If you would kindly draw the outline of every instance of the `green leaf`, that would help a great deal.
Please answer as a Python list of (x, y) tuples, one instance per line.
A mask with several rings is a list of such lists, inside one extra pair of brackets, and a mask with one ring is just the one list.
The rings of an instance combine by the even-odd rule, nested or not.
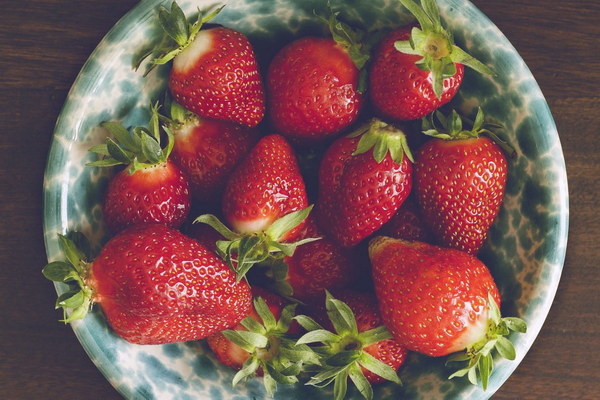
[(232, 231), (224, 224), (219, 220), (219, 218), (212, 214), (203, 214), (196, 218), (193, 223), (204, 223), (209, 225), (225, 238), (231, 241), (232, 240), (240, 239), (242, 236)]
[(503, 337), (499, 337), (495, 345), (496, 349), (501, 356), (509, 360), (514, 360), (516, 357), (516, 351), (513, 344), (507, 338)]
[(298, 315), (293, 318), (306, 330), (308, 331), (323, 330), (325, 329), (313, 319), (312, 318), (305, 315)]
[(162, 149), (157, 141), (148, 134), (145, 133), (141, 135), (142, 152), (145, 158), (149, 163), (154, 164), (164, 161)]
[(67, 282), (67, 280), (73, 280), (72, 275), (73, 271), (76, 275), (77, 272), (74, 267), (70, 264), (62, 261), (56, 261), (48, 264), (42, 269), (42, 274), (48, 279), (55, 282)]
[(484, 114), (481, 107), (478, 107), (478, 109), (475, 120), (473, 124), (473, 128), (471, 128), (475, 131), (479, 131), (481, 129), (482, 129), (484, 122)]
[(296, 344), (302, 344), (315, 343), (322, 342), (320, 343), (334, 342), (339, 340), (339, 336), (331, 332), (324, 329), (318, 329), (306, 333), (297, 340)]
[(476, 385), (477, 385), (478, 381), (477, 376), (477, 368), (470, 368), (468, 371), (467, 376), (471, 384)]
[(421, 4), (424, 11), (432, 22), (434, 26), (441, 26), (441, 21), (440, 16), (439, 9), (435, 0), (421, 0)]
[(259, 361), (257, 357), (249, 357), (244, 363), (242, 367), (234, 376), (232, 382), (232, 386), (236, 386), (239, 382), (244, 381), (249, 378), (254, 376), (259, 366)]
[(392, 338), (392, 336), (387, 327), (383, 325), (376, 328), (369, 330), (361, 332), (359, 335), (364, 348), (365, 347), (371, 344), (376, 343), (380, 341)]
[(294, 344), (292, 345), (286, 345), (280, 346), (279, 351), (281, 357), (292, 361), (300, 360), (304, 364), (321, 365), (321, 359), (319, 355), (312, 349), (309, 346), (301, 344), (300, 345)]
[(268, 394), (272, 397), (273, 396), (275, 392), (277, 387), (277, 383), (273, 377), (266, 371), (265, 372), (263, 378), (263, 382), (266, 390)]
[(131, 153), (125, 150), (120, 146), (111, 138), (107, 138), (106, 147), (107, 145), (107, 150), (110, 155), (110, 157), (122, 164), (130, 164), (133, 160), (134, 155)]
[(163, 6), (160, 7), (159, 12), (159, 23), (165, 32), (170, 37), (180, 46), (186, 45), (189, 35), (189, 25), (184, 13), (174, 0), (171, 6), (170, 12)]
[(527, 329), (527, 325), (525, 321), (519, 318), (513, 317), (506, 317), (502, 319), (503, 321), (510, 330), (521, 333), (526, 333)]
[(335, 400), (342, 400), (345, 398), (347, 391), (348, 369), (344, 369), (338, 374), (334, 380), (334, 384), (333, 395)]
[(341, 351), (335, 354), (330, 357), (328, 357), (326, 361), (328, 365), (335, 366), (343, 366), (348, 365), (359, 359), (362, 353), (361, 349), (357, 350)]
[(56, 308), (65, 308), (74, 309), (79, 307), (84, 304), (85, 298), (86, 297), (81, 289), (75, 289), (64, 293), (59, 296), (56, 302)]
[(496, 302), (491, 294), (488, 294), (489, 317), (494, 324), (496, 325), (500, 324), (501, 318), (501, 313)]
[(478, 368), (481, 379), (483, 389), (486, 390), (488, 386), (489, 379), (493, 371), (493, 361), (491, 355), (487, 355), (480, 358)]
[(115, 140), (119, 143), (125, 148), (133, 152), (140, 148), (140, 144), (136, 137), (131, 135), (129, 131), (119, 123), (111, 121), (105, 122), (100, 125), (106, 129), (114, 136)]
[(277, 321), (265, 301), (262, 297), (259, 296), (254, 299), (254, 307), (257, 313), (262, 320), (263, 324), (267, 331), (275, 329), (277, 325)]
[(123, 163), (112, 158), (104, 158), (106, 159), (97, 160), (93, 162), (87, 163), (84, 165), (91, 167), (110, 167), (118, 165), (122, 165)]
[(446, 362), (447, 364), (453, 362), (462, 362), (470, 360), (470, 355), (465, 351), (463, 352), (456, 353), (448, 357), (448, 358)]
[(82, 305), (72, 310), (72, 311), (68, 317), (67, 317), (65, 308), (65, 316), (62, 322), (69, 323), (75, 320), (83, 319), (87, 314), (89, 312), (91, 303), (89, 299), (85, 299)]
[(404, 7), (408, 9), (411, 14), (416, 18), (419, 24), (423, 30), (433, 30), (433, 25), (432, 21), (425, 11), (418, 5), (414, 1), (410, 0), (400, 0), (400, 2)]
[(109, 157), (110, 155), (107, 148), (106, 143), (103, 144), (97, 145), (95, 145), (88, 149), (89, 152), (94, 153), (101, 155), (105, 157)]
[(238, 334), (242, 331), (230, 330), (223, 330), (222, 333), (226, 338), (238, 346), (250, 353), (254, 352), (256, 346), (247, 341), (246, 338)]
[(273, 222), (267, 229), (266, 232), (267, 234), (272, 240), (277, 241), (287, 233), (299, 225), (307, 218), (313, 207), (313, 204), (303, 209), (287, 214)]
[(326, 368), (313, 375), (307, 383), (309, 385), (320, 387), (325, 387), (334, 380), (336, 376), (337, 376), (343, 371), (349, 367), (344, 366), (342, 367), (332, 367)]
[(296, 376), (291, 376), (281, 373), (280, 368), (274, 368), (273, 364), (266, 362), (268, 363), (264, 363), (264, 368), (273, 379), (278, 383), (286, 385), (291, 385), (297, 382), (298, 380)]
[(348, 369), (349, 376), (350, 378), (361, 394), (365, 399), (370, 400), (373, 398), (373, 392), (372, 388), (370, 384), (357, 364), (352, 364)]
[(450, 59), (454, 62), (462, 64), (471, 68), (478, 72), (486, 75), (495, 76), (495, 72), (490, 68), (470, 55), (459, 47), (452, 44), (452, 49), (450, 55)]
[(373, 148), (378, 141), (378, 136), (376, 135), (364, 133), (360, 138), (359, 142), (358, 142), (356, 150), (353, 153), (353, 155), (356, 155), (365, 153)]
[(295, 314), (297, 305), (295, 304), (290, 304), (285, 306), (282, 310), (278, 321), (275, 329), (280, 332), (285, 333), (289, 330), (291, 323)]
[(266, 330), (262, 324), (256, 320), (251, 316), (247, 316), (240, 322), (242, 326), (243, 326), (250, 331), (253, 332), (265, 335), (266, 334)]
[(65, 236), (58, 234), (61, 247), (65, 256), (78, 273), (82, 274), (83, 272), (82, 265), (85, 255), (75, 246), (74, 242)]
[(408, 54), (411, 55), (421, 55), (419, 51), (413, 48), (410, 41), (406, 40), (404, 41), (398, 41), (394, 42), (394, 46), (396, 50), (402, 53)]
[(344, 302), (333, 298), (327, 291), (327, 296), (326, 305), (327, 313), (335, 329), (338, 334), (347, 333), (358, 335), (358, 330), (354, 313), (352, 311)]
[(379, 360), (374, 357), (366, 352), (362, 352), (361, 356), (358, 361), (361, 366), (377, 375), (382, 377), (387, 380), (394, 382), (398, 384), (402, 384), (402, 383), (397, 373), (393, 368)]
[(268, 338), (261, 334), (253, 332), (240, 330), (241, 331), (236, 331), (239, 337), (240, 337), (248, 343), (253, 346), (257, 348), (266, 348), (268, 344)]

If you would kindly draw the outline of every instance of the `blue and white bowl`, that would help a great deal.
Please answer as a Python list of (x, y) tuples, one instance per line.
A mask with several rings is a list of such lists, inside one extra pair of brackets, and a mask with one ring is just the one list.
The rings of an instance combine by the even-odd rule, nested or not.
[[(534, 341), (548, 313), (560, 279), (566, 248), (568, 224), (568, 198), (566, 172), (560, 142), (552, 116), (536, 81), (515, 49), (493, 23), (467, 0), (438, 0), (442, 16), (459, 45), (495, 70), (496, 77), (483, 76), (469, 70), (454, 105), (468, 112), (481, 104), (487, 115), (505, 125), (504, 136), (517, 150), (518, 157), (510, 161), (506, 199), (481, 256), (491, 270), (502, 293), (504, 316), (518, 316), (527, 321), (529, 332), (512, 337), (518, 354), (516, 361), (498, 360), (486, 392), (464, 379), (447, 380), (450, 373), (441, 359), (413, 355), (401, 369), (402, 387), (389, 383), (375, 387), (375, 399), (484, 399), (490, 397), (513, 372)], [(56, 234), (81, 230), (98, 249), (106, 238), (101, 221), (100, 200), (110, 172), (84, 166), (94, 158), (86, 150), (104, 141), (105, 133), (98, 125), (105, 120), (120, 120), (125, 126), (145, 125), (149, 117), (148, 105), (165, 89), (166, 68), (159, 68), (146, 77), (132, 68), (136, 58), (161, 37), (156, 11), (160, 4), (169, 5), (166, 1), (144, 0), (118, 22), (96, 48), (76, 79), (58, 119), (49, 155), (44, 185), (45, 201), (44, 224), (46, 249), (50, 262), (62, 258)], [(93, 361), (114, 387), (127, 399), (204, 399), (235, 400), (268, 398), (259, 378), (233, 388), (231, 384), (234, 371), (219, 364), (203, 342), (150, 346), (133, 345), (117, 337), (108, 326), (100, 311), (95, 309), (83, 320), (72, 324), (75, 334)], [(240, 31), (249, 37), (264, 67), (272, 55), (287, 42), (302, 35), (320, 33), (322, 29), (314, 17), (313, 10), (325, 12), (326, 0), (238, 0), (230, 2), (214, 21)], [(343, 17), (367, 27), (391, 28), (403, 25), (411, 20), (396, 0), (332, 0), (333, 7), (341, 9)], [(329, 399), (331, 392), (298, 385), (279, 389), (275, 399)], [(214, 2), (205, 0), (179, 2), (188, 15)], [(360, 399), (360, 395), (351, 388), (349, 398)], [(56, 285), (60, 294), (66, 289), (63, 285)]]

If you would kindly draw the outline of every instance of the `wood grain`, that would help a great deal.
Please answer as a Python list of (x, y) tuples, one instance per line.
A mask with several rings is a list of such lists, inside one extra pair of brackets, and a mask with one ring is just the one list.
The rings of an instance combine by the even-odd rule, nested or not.
[[(0, 0), (2, 14), (0, 28), (0, 119), (1, 129), (0, 190), (2, 203), (0, 225), (0, 397), (8, 400), (81, 398), (114, 399), (121, 398), (89, 360), (69, 327), (57, 322), (59, 314), (53, 310), (55, 290), (39, 273), (46, 261), (42, 233), (42, 182), (48, 148), (56, 119), (73, 80), (95, 46), (121, 16), (138, 2), (133, 0), (24, 0), (20, 1)], [(493, 399), (600, 399), (600, 317), (600, 267), (600, 206), (600, 138), (598, 131), (600, 124), (600, 29), (597, 24), (600, 16), (600, 2), (593, 0), (574, 1), (552, 0), (474, 0), (475, 4), (502, 30), (527, 63), (537, 80), (554, 115), (564, 152), (569, 180), (571, 218), (568, 250), (562, 278), (553, 306), (542, 330), (532, 348), (516, 371), (495, 395)]]

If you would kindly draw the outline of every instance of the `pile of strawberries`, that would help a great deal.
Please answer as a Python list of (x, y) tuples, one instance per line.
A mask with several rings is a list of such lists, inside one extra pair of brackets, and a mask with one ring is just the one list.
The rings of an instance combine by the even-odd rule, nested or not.
[(58, 298), (56, 306), (64, 308), (67, 322), (83, 317), (97, 303), (116, 334), (135, 344), (158, 344), (205, 339), (219, 361), (237, 370), (233, 384), (259, 374), (270, 394), (280, 385), (304, 381), (319, 388), (333, 383), (335, 399), (345, 397), (348, 378), (368, 400), (373, 396), (371, 385), (386, 380), (400, 383), (397, 371), (412, 351), (436, 357), (456, 353), (449, 359), (463, 364), (451, 377), (467, 375), (470, 381), (486, 387), (493, 368), (493, 351), (513, 360), (516, 353), (506, 334), (526, 331), (522, 319), (500, 317), (500, 295), (488, 268), (476, 257), (503, 202), (507, 171), (506, 146), (489, 130), (481, 109), (471, 121), (445, 106), (460, 89), (465, 65), (485, 74), (493, 71), (456, 46), (443, 27), (435, 0), (399, 0), (416, 17), (419, 24), (389, 31), (379, 40), (340, 21), (337, 11), (320, 18), (332, 34), (328, 37), (300, 37), (279, 50), (262, 74), (247, 36), (232, 29), (209, 24), (220, 8), (189, 22), (177, 4), (159, 10), (159, 20), (174, 46), (150, 52), (151, 66), (170, 64), (167, 96), (152, 106), (149, 126), (126, 128), (113, 121), (102, 125), (111, 133), (105, 144), (89, 149), (100, 156), (90, 167), (125, 165), (110, 181), (103, 202), (103, 219), (112, 237), (93, 260), (86, 252), (82, 235), (59, 236), (67, 261), (54, 261), (44, 268), (45, 277), (72, 287)]

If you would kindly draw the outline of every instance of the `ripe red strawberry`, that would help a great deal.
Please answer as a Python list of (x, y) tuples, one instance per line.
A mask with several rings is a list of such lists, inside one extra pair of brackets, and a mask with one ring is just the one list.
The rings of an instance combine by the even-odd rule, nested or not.
[(246, 153), (259, 141), (259, 130), (229, 122), (199, 117), (195, 114), (187, 111), (176, 103), (172, 103), (170, 117), (168, 125), (174, 135), (174, 144), (170, 159), (188, 176), (192, 197), (198, 202), (211, 204), (220, 203), (228, 176)]
[[(270, 135), (261, 139), (229, 177), (223, 201), (223, 209), (226, 220), (232, 226), (235, 231), (242, 233), (263, 231), (269, 227), (274, 221), (287, 214), (304, 209), (308, 207), (305, 187), (293, 149), (283, 137), (278, 135)], [(293, 240), (302, 229), (301, 225), (282, 237), (283, 240)]]
[(106, 167), (123, 164), (128, 167), (120, 171), (110, 181), (103, 200), (103, 219), (109, 230), (114, 233), (128, 226), (139, 223), (160, 223), (175, 228), (181, 227), (189, 212), (191, 199), (187, 177), (183, 173), (169, 158), (174, 139), (169, 135), (169, 142), (163, 150), (160, 146), (160, 133), (157, 111), (153, 106), (149, 129), (137, 126), (130, 132), (118, 123), (109, 122), (102, 125), (112, 133), (115, 139), (108, 138), (106, 144), (93, 147), (90, 151), (100, 154), (103, 158), (87, 165)]
[(264, 117), (265, 101), (264, 88), (253, 49), (247, 37), (240, 32), (220, 26), (202, 29), (203, 25), (217, 15), (222, 7), (205, 16), (200, 12), (194, 24), (190, 24), (179, 6), (173, 1), (170, 12), (162, 5), (159, 10), (159, 21), (167, 35), (174, 41), (173, 48), (166, 49), (161, 48), (151, 53), (159, 53), (153, 61), (153, 65), (165, 64), (173, 60), (169, 78), (169, 88), (175, 100), (191, 111), (203, 117), (227, 120), (252, 127), (257, 125)]
[(329, 25), (333, 37), (327, 38), (307, 36), (294, 40), (279, 51), (272, 60), (267, 73), (268, 106), (271, 123), (276, 131), (292, 141), (305, 144), (320, 141), (338, 134), (357, 120), (363, 101), (360, 72), (369, 57), (366, 51), (362, 49), (356, 33), (336, 19), (338, 13), (332, 13), (329, 19), (325, 20)]
[(266, 389), (269, 394), (273, 395), (278, 383), (290, 385), (299, 381), (297, 377), (304, 365), (318, 362), (317, 358), (306, 345), (296, 346), (296, 342), (289, 337), (294, 325), (293, 317), (295, 312), (295, 305), (286, 305), (283, 298), (254, 286), (252, 290), (254, 297), (254, 307), (246, 318), (230, 329), (207, 337), (207, 343), (220, 362), (238, 371), (233, 380), (234, 386), (239, 382), (254, 376), (263, 376)]
[(434, 0), (422, 0), (422, 8), (411, 0), (399, 0), (403, 5), (416, 16), (420, 27), (407, 26), (390, 32), (383, 40), (375, 51), (369, 75), (369, 87), (371, 100), (377, 114), (382, 117), (397, 120), (410, 120), (422, 118), (452, 99), (457, 92), (462, 82), (465, 65), (485, 74), (494, 74), (489, 68), (466, 53), (454, 44), (452, 36), (442, 25), (438, 7)]
[(471, 380), (476, 380), (478, 371), (485, 389), (491, 371), (493, 362), (490, 352), (495, 348), (504, 358), (515, 359), (515, 349), (506, 337), (510, 330), (525, 332), (525, 323), (517, 318), (501, 318), (499, 309), (500, 297), (497, 287), (487, 267), (475, 257), (459, 250), (443, 248), (416, 241), (407, 241), (380, 236), (373, 239), (369, 247), (374, 284), (383, 321), (396, 340), (411, 350), (433, 356), (441, 356), (457, 352), (466, 351), (451, 360), (469, 361), (469, 365), (452, 376), (461, 376), (468, 373)]
[(110, 326), (122, 338), (135, 344), (160, 344), (201, 339), (236, 324), (250, 312), (251, 296), (249, 288), (245, 282), (236, 282), (235, 276), (221, 259), (194, 240), (171, 228), (158, 224), (139, 224), (123, 230), (106, 243), (95, 260), (89, 262), (68, 238), (61, 236), (61, 242), (68, 262), (55, 261), (44, 268), (44, 275), (51, 280), (73, 284), (73, 289), (58, 297), (57, 306), (74, 310), (64, 321), (68, 322), (84, 317), (93, 303), (99, 304)]
[(351, 135), (337, 139), (328, 149), (322, 160), (319, 173), (319, 196), (317, 209), (320, 227), (342, 246), (351, 247), (376, 231), (389, 220), (410, 193), (412, 185), (412, 166), (409, 159), (412, 159), (403, 131), (374, 118)]
[(223, 213), (228, 227), (211, 214), (198, 217), (195, 221), (207, 223), (220, 232), (227, 240), (217, 243), (221, 254), (233, 268), (234, 263), (239, 278), (243, 277), (252, 265), (270, 259), (293, 254), (297, 245), (311, 240), (306, 238), (294, 243), (302, 231), (305, 220), (312, 208), (308, 206), (305, 187), (293, 149), (281, 135), (268, 135), (260, 140), (233, 171), (228, 180), (223, 198)]
[(322, 387), (333, 381), (337, 399), (343, 399), (346, 392), (346, 385), (349, 377), (366, 399), (372, 399), (373, 394), (371, 384), (377, 384), (389, 380), (397, 383), (401, 383), (396, 371), (406, 360), (408, 353), (407, 349), (395, 340), (382, 322), (374, 294), (351, 291), (344, 291), (336, 299), (327, 291), (326, 298), (326, 311), (329, 321), (324, 322), (323, 326), (318, 322), (322, 317), (317, 309), (316, 320), (303, 314), (295, 318), (308, 332), (298, 339), (297, 343), (315, 346), (316, 342), (323, 345), (314, 347), (314, 351), (321, 356), (321, 363), (307, 384)]
[(319, 240), (304, 244), (298, 247), (293, 255), (284, 258), (287, 274), (281, 274), (286, 278), (279, 282), (289, 288), (288, 294), (294, 298), (306, 302), (321, 296), (325, 290), (338, 290), (350, 286), (359, 277), (360, 267), (356, 253), (353, 249), (343, 248), (328, 238), (317, 226), (315, 218), (312, 214), (306, 220), (305, 229), (300, 238), (320, 238)]
[[(490, 227), (497, 215), (504, 197), (507, 174), (507, 161), (502, 149), (492, 139), (479, 135), (492, 133), (483, 127), (483, 114), (480, 109), (472, 130), (463, 130), (461, 118), (454, 110), (448, 120), (438, 111), (430, 120), (425, 120), (424, 130), (428, 135), (436, 136), (421, 147), (417, 155), (415, 165), (415, 193), (425, 221), (441, 244), (475, 254), (479, 251), (485, 240)], [(441, 122), (441, 126), (435, 123), (434, 117)]]
[(417, 240), (426, 242), (430, 242), (433, 240), (431, 232), (423, 220), (420, 211), (412, 193), (408, 197), (391, 218), (381, 229), (379, 233), (383, 235), (406, 240)]

